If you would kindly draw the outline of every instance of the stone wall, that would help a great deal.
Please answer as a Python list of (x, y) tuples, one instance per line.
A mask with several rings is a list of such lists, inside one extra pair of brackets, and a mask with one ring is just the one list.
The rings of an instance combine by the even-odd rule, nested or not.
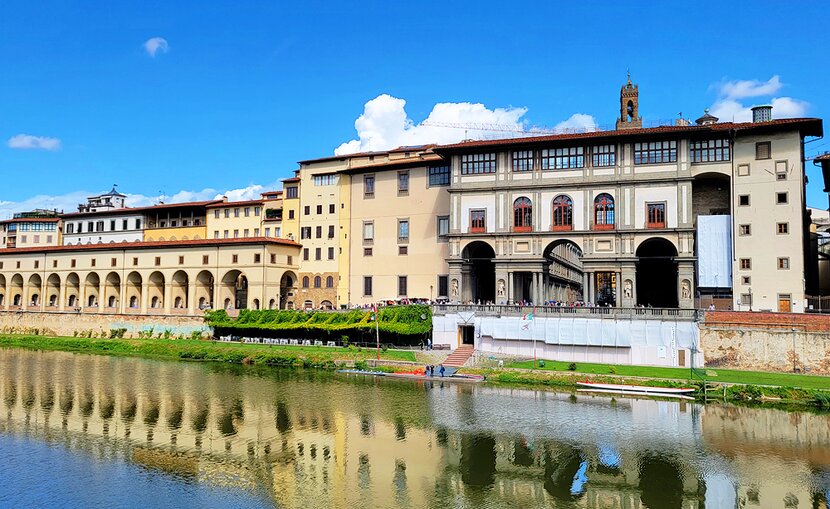
[(702, 325), (700, 331), (700, 339), (706, 367), (718, 367), (792, 372), (797, 371), (818, 374), (830, 374), (830, 333), (822, 332), (787, 331), (776, 329), (742, 328), (731, 326), (712, 326)]
[(92, 332), (97, 337), (108, 334), (111, 329), (123, 328), (127, 330), (125, 337), (137, 337), (139, 332), (152, 330), (155, 335), (169, 330), (171, 335), (180, 335), (189, 336), (195, 331), (206, 333), (210, 330), (205, 324), (202, 316), (183, 316), (137, 315), (97, 313), (56, 312), (0, 311), (0, 333), (37, 333), (51, 335), (70, 336)]

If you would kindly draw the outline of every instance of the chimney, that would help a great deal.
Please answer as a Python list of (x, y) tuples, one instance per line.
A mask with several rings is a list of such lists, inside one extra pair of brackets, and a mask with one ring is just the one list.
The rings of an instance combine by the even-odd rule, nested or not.
[(223, 203), (227, 203), (228, 201), (228, 197), (225, 195), (224, 194), (221, 198)]
[(772, 120), (771, 115), (772, 109), (772, 105), (759, 105), (751, 108), (752, 112), (752, 123), (766, 122)]

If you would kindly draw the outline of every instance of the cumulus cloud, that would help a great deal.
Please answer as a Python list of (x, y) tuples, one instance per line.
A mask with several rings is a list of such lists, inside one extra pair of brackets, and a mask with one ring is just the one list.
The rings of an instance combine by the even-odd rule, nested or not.
[(765, 81), (755, 80), (746, 80), (730, 81), (714, 84), (711, 88), (717, 91), (718, 96), (709, 112), (723, 121), (748, 122), (752, 120), (751, 104), (745, 104), (741, 99), (757, 98), (763, 102), (767, 102), (773, 106), (772, 114), (774, 118), (792, 118), (805, 116), (810, 106), (808, 102), (786, 96), (778, 97), (772, 97), (784, 87), (778, 74)]
[[(240, 188), (230, 189), (222, 191), (212, 188), (207, 188), (200, 190), (182, 190), (170, 195), (164, 194), (150, 195), (126, 193), (126, 206), (131, 207), (140, 207), (154, 205), (160, 202), (169, 203), (177, 203), (218, 199), (227, 196), (230, 201), (239, 201), (259, 198), (262, 192), (280, 188), (280, 182), (274, 182), (267, 185), (253, 184)], [(38, 208), (42, 208), (67, 212), (73, 212), (77, 210), (77, 204), (86, 203), (87, 197), (97, 195), (107, 190), (100, 190), (95, 192), (81, 191), (74, 191), (60, 195), (50, 195), (40, 194), (18, 201), (6, 201), (0, 200), (0, 219), (6, 219), (11, 217), (13, 213), (28, 211)]]
[(566, 120), (556, 124), (555, 129), (557, 131), (594, 131), (598, 129), (598, 126), (593, 116), (581, 113), (576, 113)]
[(10, 138), (7, 143), (7, 147), (15, 149), (36, 149), (52, 151), (60, 149), (61, 145), (61, 140), (57, 138), (37, 136), (26, 134), (19, 134)]
[(158, 52), (167, 53), (169, 48), (167, 40), (161, 37), (153, 37), (144, 42), (143, 46), (145, 50), (151, 57), (155, 57)]

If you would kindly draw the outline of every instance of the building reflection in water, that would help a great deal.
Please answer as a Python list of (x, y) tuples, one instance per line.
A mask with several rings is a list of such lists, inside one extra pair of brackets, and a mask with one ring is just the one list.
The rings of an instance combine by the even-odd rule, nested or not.
[(819, 415), (659, 401), (622, 399), (551, 393), (433, 383), (426, 384), (344, 377), (328, 373), (278, 371), (52, 353), (0, 350), (0, 388), (6, 412), (0, 430), (63, 444), (66, 448), (105, 458), (119, 458), (195, 482), (266, 492), (279, 507), (471, 507), (700, 508), (751, 504), (825, 508), (830, 466), (830, 417)]

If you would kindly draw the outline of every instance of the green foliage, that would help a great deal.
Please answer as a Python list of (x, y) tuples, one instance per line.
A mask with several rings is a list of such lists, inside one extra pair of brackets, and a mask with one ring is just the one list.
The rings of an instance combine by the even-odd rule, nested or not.
[(830, 410), (830, 393), (824, 392), (816, 392), (813, 397), (813, 402), (819, 409), (826, 410)]
[(110, 330), (109, 337), (111, 339), (119, 338), (123, 338), (127, 330), (126, 328), (114, 328)]
[(367, 361), (360, 360), (354, 362), (354, 369), (362, 371), (368, 371), (368, 366), (366, 362)]
[[(241, 311), (236, 319), (231, 318), (224, 310), (208, 311), (204, 314), (206, 323), (221, 332), (239, 335), (267, 334), (271, 331), (276, 336), (300, 339), (308, 338), (333, 340), (339, 338), (345, 346), (352, 342), (364, 341), (376, 331), (372, 311), (363, 309), (344, 311), (264, 310), (256, 310), (246, 309)], [(425, 305), (386, 306), (380, 310), (377, 328), (387, 342), (394, 343), (416, 344), (424, 336), (430, 334), (432, 323), (431, 307)]]
[(567, 369), (570, 371), (575, 371), (577, 370), (577, 366), (576, 363), (571, 362), (570, 364), (569, 362)]

